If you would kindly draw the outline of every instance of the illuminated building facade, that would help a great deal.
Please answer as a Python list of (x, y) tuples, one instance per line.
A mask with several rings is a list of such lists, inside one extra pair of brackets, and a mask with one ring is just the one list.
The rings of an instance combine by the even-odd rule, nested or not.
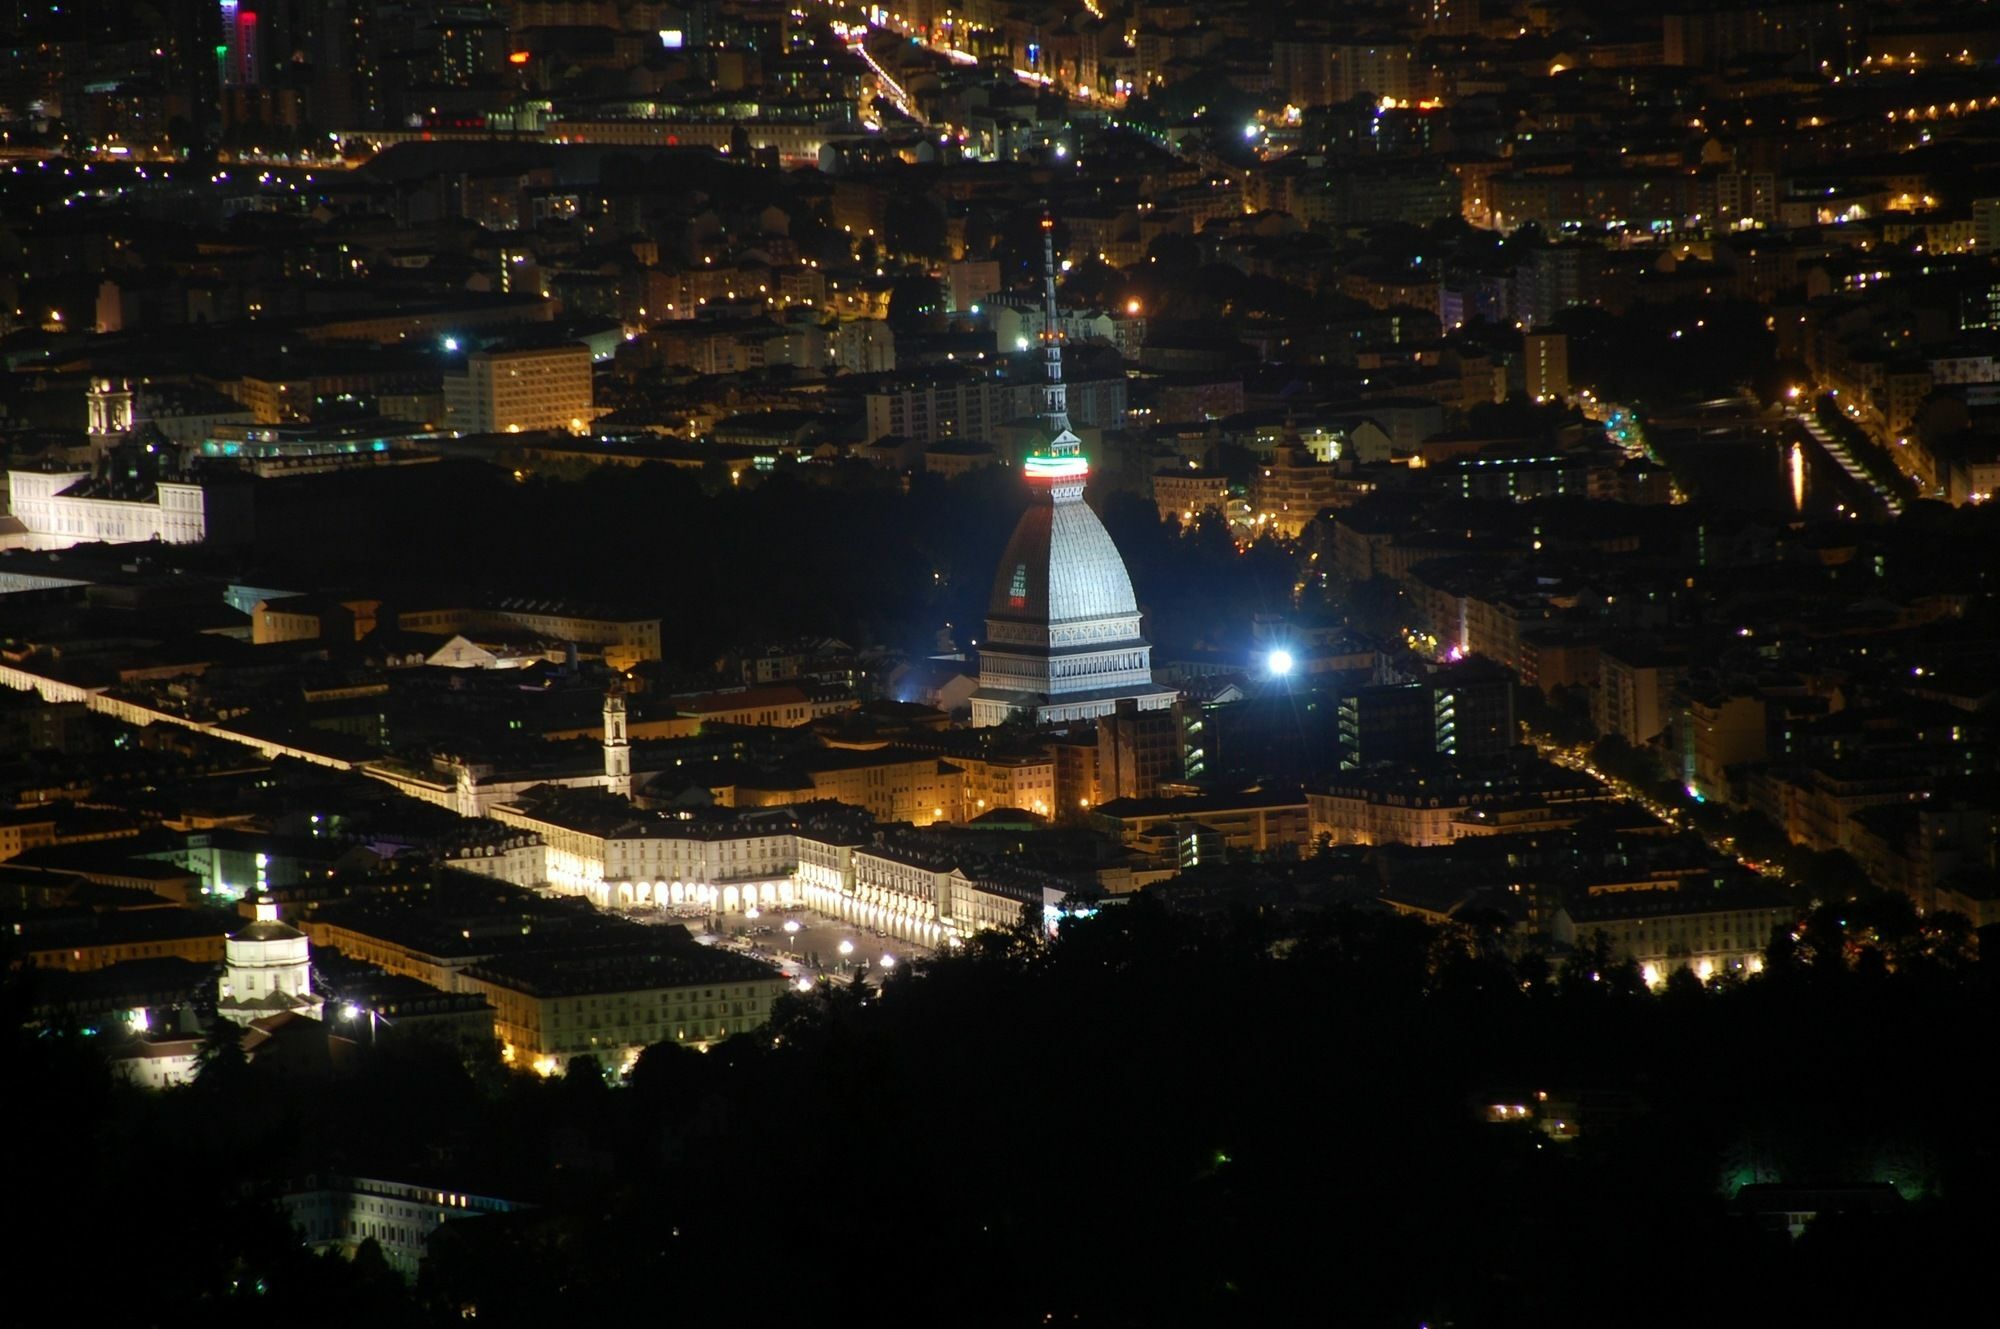
[(801, 897), (805, 906), (891, 937), (936, 947), (983, 930), (1012, 928), (1028, 913), (1051, 919), (1072, 908), (1069, 883), (1033, 869), (964, 852), (961, 846), (915, 834), (884, 836), (856, 845), (837, 835), (801, 832), (798, 838)]
[[(1170, 707), (1177, 694), (1153, 681), (1149, 644), (1141, 635), (1139, 610), (1121, 555), (1097, 516), (1082, 500), (1089, 466), (1068, 420), (1059, 331), (1044, 331), (1045, 376), (1042, 417), (1050, 442), (1026, 460), (1025, 469), (1035, 498), (1013, 533), (995, 576), (980, 659), (980, 686), (971, 699), (973, 725), (989, 727), (1019, 714), (1041, 724), (1089, 719), (1113, 712), (1121, 700), (1132, 700), (1141, 710)], [(1046, 329), (1060, 329), (1055, 300), (1052, 218), (1043, 219)]]
[[(807, 907), (896, 938), (934, 946), (988, 927), (1012, 927), (1027, 906), (1060, 911), (1071, 894), (1068, 882), (918, 831), (879, 831), (874, 819), (856, 809), (822, 803), (792, 808), (685, 816), (638, 811), (608, 801), (600, 793), (548, 787), (493, 810), (501, 822), (535, 830), (546, 847), (546, 885), (554, 893), (584, 897), (600, 907), (697, 906), (729, 915), (764, 908)], [(383, 953), (365, 939), (328, 932), (329, 943), (391, 969), (450, 988), (457, 980), (439, 969)], [(528, 1006), (507, 1007), (491, 992), (505, 1039), (525, 1049), (535, 1043), (521, 1031), (535, 1026)], [(535, 1056), (578, 1050), (543, 1047)]]
[(225, 944), (225, 971), (219, 981), (217, 1015), (243, 1025), (269, 1016), (288, 1013), (320, 1018), (324, 1000), (311, 989), (310, 941), (304, 933), (279, 921), (275, 904), (263, 899), (257, 903), (255, 919), (227, 937)]
[(483, 993), (495, 1009), (495, 1028), (507, 1063), (550, 1075), (563, 1068), (571, 1057), (588, 1054), (612, 1070), (627, 1071), (643, 1048), (664, 1042), (701, 1048), (764, 1024), (775, 1001), (791, 986), (783, 972), (752, 958), (688, 942), (676, 947), (649, 946), (494, 957), (463, 972), (461, 988)]
[(461, 372), (444, 376), (447, 427), (460, 434), (509, 433), (544, 430), (581, 432), (594, 417), (591, 350), (581, 342), (555, 346), (471, 351)]
[(521, 1206), (512, 1201), (372, 1178), (328, 1176), (304, 1189), (288, 1193), (279, 1200), (283, 1211), (305, 1243), (318, 1252), (337, 1252), (350, 1257), (364, 1241), (374, 1240), (388, 1265), (407, 1278), (413, 1277), (428, 1251), (428, 1239), (443, 1223), (488, 1214), (513, 1212)]
[(1536, 402), (1566, 400), (1572, 391), (1569, 376), (1567, 334), (1549, 329), (1535, 329), (1524, 336), (1524, 357), (1526, 392)]
[(1756, 880), (1725, 885), (1720, 879), (1712, 883), (1699, 880), (1644, 888), (1597, 889), (1558, 908), (1551, 922), (1551, 937), (1561, 945), (1587, 945), (1601, 933), (1615, 955), (1628, 956), (1638, 964), (1649, 986), (1659, 984), (1675, 967), (1691, 968), (1704, 982), (1720, 971), (1757, 973), (1775, 928), (1794, 925), (1798, 911), (1776, 888)]
[(24, 530), (11, 541), (22, 548), (59, 549), (83, 542), (130, 543), (153, 541), (181, 544), (201, 542), (206, 533), (206, 492), (200, 483), (164, 478), (151, 482), (120, 483), (79, 468), (60, 468), (49, 470), (20, 470), (8, 472), (9, 504)]
[(1170, 520), (1189, 526), (1204, 512), (1226, 513), (1229, 500), (1229, 483), (1222, 472), (1199, 469), (1171, 469), (1159, 472), (1153, 478), (1153, 495), (1162, 520)]
[(90, 443), (88, 460), (62, 461), (52, 457), (36, 465), (7, 471), (7, 504), (22, 529), (0, 538), (0, 548), (62, 549), (78, 543), (198, 543), (208, 536), (213, 493), (184, 467), (181, 450), (154, 427), (137, 423), (129, 381), (93, 378), (86, 396)]

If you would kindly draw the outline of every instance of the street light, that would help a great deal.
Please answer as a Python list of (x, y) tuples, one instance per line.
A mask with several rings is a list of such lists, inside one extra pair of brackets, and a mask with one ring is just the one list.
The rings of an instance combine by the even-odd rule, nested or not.
[(896, 963), (896, 959), (893, 955), (885, 953), (881, 958), (879, 962), (881, 968), (885, 970), (893, 969)]
[(851, 940), (843, 939), (838, 945), (837, 950), (843, 958), (851, 956), (855, 948)]
[(1280, 648), (1270, 651), (1266, 658), (1267, 669), (1273, 677), (1283, 677), (1290, 674), (1295, 664), (1293, 655), (1286, 649)]

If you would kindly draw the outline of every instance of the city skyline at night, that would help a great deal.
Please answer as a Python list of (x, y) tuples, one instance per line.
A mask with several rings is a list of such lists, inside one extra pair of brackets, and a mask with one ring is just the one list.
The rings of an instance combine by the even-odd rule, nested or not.
[(1980, 1047), (2000, 973), (2000, 19), (1985, 0), (1404, 0), (1187, 6), (1168, 0), (63, 0), (0, 7), (0, 903), (17, 1191), (35, 1199), (4, 1321), (28, 1324), (776, 1323), (833, 1315), (972, 1326), (1954, 1324), (1982, 1302), (1996, 1188)]

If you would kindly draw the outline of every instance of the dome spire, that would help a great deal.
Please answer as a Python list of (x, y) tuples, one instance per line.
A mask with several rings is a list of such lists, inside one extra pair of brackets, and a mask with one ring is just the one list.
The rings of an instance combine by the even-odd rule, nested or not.
[(1062, 369), (1062, 340), (1056, 294), (1056, 265), (1053, 246), (1054, 220), (1045, 203), (1041, 223), (1043, 242), (1045, 306), (1042, 335), (1045, 379), (1043, 386), (1041, 420), (1048, 437), (1045, 444), (1025, 459), (1025, 472), (1030, 481), (1048, 485), (1053, 502), (1081, 502), (1089, 464), (1081, 452), (1081, 441), (1070, 428)]
[(1041, 221), (1045, 287), (1045, 315), (1043, 333), (1045, 373), (1042, 416), (1050, 436), (1050, 454), (1056, 456), (1077, 455), (1081, 442), (1071, 434), (1066, 404), (1066, 388), (1063, 380), (1061, 347), (1063, 339), (1059, 322), (1056, 285), (1057, 271), (1053, 248), (1054, 219), (1045, 202)]

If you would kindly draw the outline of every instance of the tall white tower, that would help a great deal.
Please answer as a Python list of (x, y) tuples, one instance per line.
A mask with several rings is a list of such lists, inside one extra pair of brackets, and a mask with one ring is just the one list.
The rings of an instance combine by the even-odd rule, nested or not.
[(606, 692), (603, 711), (603, 743), (605, 786), (609, 792), (630, 799), (632, 786), (626, 703), (622, 681), (614, 681)]

